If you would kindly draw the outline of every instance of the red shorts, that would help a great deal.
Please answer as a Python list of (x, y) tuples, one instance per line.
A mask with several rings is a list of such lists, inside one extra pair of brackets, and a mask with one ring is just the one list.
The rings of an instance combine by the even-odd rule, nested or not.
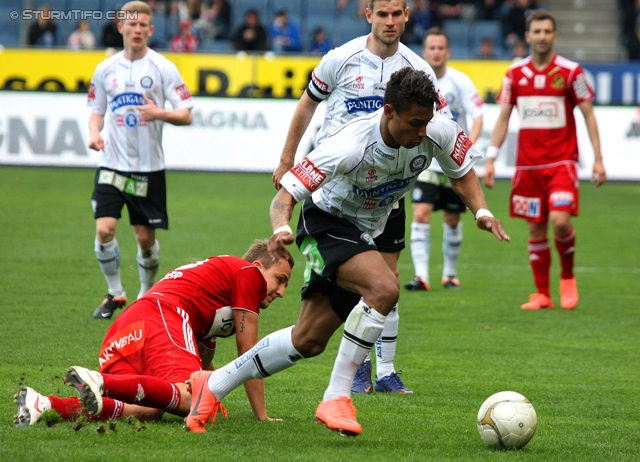
[(101, 373), (147, 375), (173, 382), (184, 382), (188, 380), (191, 373), (202, 368), (201, 359), (198, 352), (196, 342), (187, 314), (181, 309), (161, 300), (144, 298), (134, 303), (119, 316), (107, 332), (101, 348), (99, 360)]
[(510, 216), (522, 218), (538, 223), (548, 222), (549, 211), (561, 211), (569, 213), (573, 216), (577, 216), (579, 209), (579, 182), (575, 163), (569, 162), (552, 167), (536, 169), (517, 169), (512, 181), (510, 207)]

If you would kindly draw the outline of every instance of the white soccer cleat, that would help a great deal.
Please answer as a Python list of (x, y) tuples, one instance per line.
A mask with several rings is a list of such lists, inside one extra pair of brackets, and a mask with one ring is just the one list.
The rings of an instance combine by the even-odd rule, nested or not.
[(14, 422), (16, 426), (28, 426), (33, 425), (39, 421), (43, 412), (52, 408), (48, 399), (31, 388), (22, 386), (20, 392), (14, 395), (14, 401), (18, 406), (18, 410), (17, 414), (14, 418)]
[(98, 415), (102, 412), (103, 406), (102, 396), (104, 392), (104, 381), (102, 376), (99, 372), (90, 370), (79, 366), (73, 366), (68, 369), (65, 379), (65, 383), (75, 388), (78, 392), (80, 401), (89, 415)]

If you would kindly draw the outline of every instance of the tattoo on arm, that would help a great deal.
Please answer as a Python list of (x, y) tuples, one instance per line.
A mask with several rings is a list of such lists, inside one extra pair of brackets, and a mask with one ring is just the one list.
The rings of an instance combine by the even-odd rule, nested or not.
[(244, 332), (245, 328), (245, 314), (243, 313), (241, 318), (240, 327), (240, 332)]

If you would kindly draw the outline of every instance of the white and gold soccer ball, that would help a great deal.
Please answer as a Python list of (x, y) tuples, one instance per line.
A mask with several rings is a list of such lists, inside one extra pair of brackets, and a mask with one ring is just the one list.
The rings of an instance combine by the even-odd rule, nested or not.
[(482, 439), (490, 446), (497, 449), (519, 449), (525, 446), (531, 439), (536, 431), (537, 423), (537, 417), (534, 407), (528, 399), (519, 393), (511, 391), (503, 391), (492, 395), (484, 401), (479, 410), (477, 418), (477, 428)]

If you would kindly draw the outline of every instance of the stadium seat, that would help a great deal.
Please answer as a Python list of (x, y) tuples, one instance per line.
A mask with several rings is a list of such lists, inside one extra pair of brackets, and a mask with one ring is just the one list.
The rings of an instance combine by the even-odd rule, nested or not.
[[(23, 21), (19, 20), (14, 20), (10, 18), (10, 13), (16, 9), (13, 7), (9, 7), (2, 5), (4, 6), (0, 6), (0, 31), (4, 36), (15, 35), (18, 40), (20, 33), (20, 28)], [(25, 22), (26, 27), (29, 27), (29, 22)]]
[(205, 52), (229, 52), (234, 51), (233, 45), (231, 40), (213, 40), (209, 39), (200, 43), (198, 51)]
[[(302, 15), (302, 2), (306, 0), (273, 0), (271, 9), (272, 15), (277, 11), (281, 9), (286, 10), (289, 16), (296, 21), (300, 22)], [(313, 3), (313, 1), (310, 2), (307, 0), (307, 3)], [(315, 0), (316, 2), (319, 0)]]
[(172, 37), (168, 36), (167, 32), (166, 23), (167, 20), (165, 15), (161, 14), (157, 14), (153, 16), (153, 21), (154, 31), (153, 36), (156, 42), (160, 42), (164, 45), (166, 43), (170, 43)]
[(502, 28), (499, 20), (494, 21), (486, 20), (484, 21), (475, 21), (472, 26), (471, 31), (470, 47), (474, 56), (478, 51), (479, 45), (482, 39), (487, 38), (492, 39), (496, 50), (501, 50), (502, 46)]
[(445, 20), (443, 27), (449, 39), (452, 56), (456, 57), (461, 56), (469, 56), (469, 37), (470, 23), (465, 20)]
[[(11, 47), (20, 45), (19, 40), (19, 34), (11, 33), (6, 33), (2, 32), (1, 34), (0, 32), (0, 45), (4, 46), (5, 47)], [(0, 27), (2, 27), (2, 24), (0, 24)]]
[(84, 10), (88, 11), (90, 10), (101, 11), (101, 0), (66, 0), (66, 10)]
[(67, 10), (67, 0), (38, 0), (34, 2), (34, 8), (37, 9), (41, 6), (45, 4), (49, 6), (51, 10)]
[(365, 18), (359, 18), (349, 15), (339, 15), (335, 25), (337, 32), (337, 41), (334, 41), (334, 46), (339, 46), (357, 37), (368, 34), (372, 28)]

